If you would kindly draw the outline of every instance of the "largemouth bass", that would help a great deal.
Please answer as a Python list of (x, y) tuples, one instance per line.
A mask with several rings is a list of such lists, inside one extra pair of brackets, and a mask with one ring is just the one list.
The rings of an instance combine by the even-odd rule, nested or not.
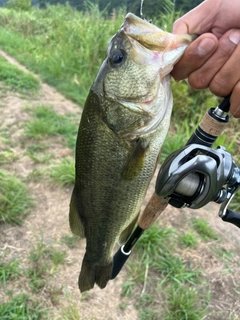
[(129, 13), (120, 29), (111, 40), (108, 47), (107, 55), (91, 88), (82, 115), (76, 145), (76, 179), (70, 205), (70, 226), (73, 233), (82, 237), (86, 237), (86, 250), (79, 278), (79, 287), (82, 292), (91, 289), (96, 283), (100, 288), (104, 288), (111, 277), (113, 261), (113, 250), (116, 243), (124, 243), (129, 236), (137, 220), (141, 205), (154, 172), (161, 148), (169, 127), (172, 105), (172, 96), (170, 86), (170, 73), (174, 64), (181, 56), (192, 39), (189, 35), (175, 35), (165, 32), (148, 22)]

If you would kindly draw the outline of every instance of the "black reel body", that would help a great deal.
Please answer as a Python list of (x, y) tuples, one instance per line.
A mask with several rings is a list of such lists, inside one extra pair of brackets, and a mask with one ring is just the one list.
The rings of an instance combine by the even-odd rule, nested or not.
[(193, 209), (197, 209), (202, 207), (211, 201), (218, 203), (222, 203), (219, 214), (225, 222), (227, 216), (231, 212), (232, 215), (237, 215), (238, 220), (237, 224), (240, 228), (240, 215), (226, 208), (240, 187), (240, 170), (233, 160), (231, 154), (226, 151), (224, 147), (219, 147), (215, 150), (206, 146), (198, 144), (190, 144), (181, 149), (174, 152), (165, 160), (158, 174), (155, 190), (158, 195), (168, 200), (168, 203), (175, 207), (180, 208), (186, 206)]

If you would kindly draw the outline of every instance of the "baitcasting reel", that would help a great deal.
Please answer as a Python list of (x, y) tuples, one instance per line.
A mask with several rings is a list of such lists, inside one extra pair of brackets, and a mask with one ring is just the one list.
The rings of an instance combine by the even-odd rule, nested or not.
[[(179, 208), (186, 206), (193, 209), (197, 209), (202, 207), (211, 201), (222, 204), (219, 211), (219, 215), (223, 220), (234, 224), (240, 228), (240, 214), (239, 214), (227, 208), (230, 202), (240, 188), (240, 169), (233, 160), (231, 154), (226, 151), (224, 147), (219, 146), (216, 150), (211, 148), (212, 144), (228, 122), (228, 116), (226, 112), (229, 108), (229, 96), (223, 100), (223, 102), (215, 109), (210, 109), (205, 116), (185, 147), (172, 153), (164, 162), (158, 174), (155, 191), (157, 195), (164, 198), (173, 206)], [(210, 131), (214, 127), (214, 135)]]
[(240, 227), (240, 215), (227, 208), (231, 200), (240, 188), (240, 169), (233, 160), (231, 154), (226, 151), (223, 147), (219, 147), (215, 150), (209, 147), (203, 146), (199, 144), (192, 144), (174, 152), (166, 159), (159, 172), (156, 184), (156, 193), (168, 200), (168, 203), (175, 207), (180, 208), (186, 206), (193, 209), (197, 209), (202, 207), (211, 201), (222, 204), (218, 215), (225, 221), (231, 222)]

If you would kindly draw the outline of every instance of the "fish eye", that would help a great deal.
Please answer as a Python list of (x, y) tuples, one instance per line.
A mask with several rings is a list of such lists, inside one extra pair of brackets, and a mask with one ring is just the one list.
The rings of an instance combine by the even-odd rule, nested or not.
[(115, 67), (120, 67), (123, 63), (125, 60), (125, 54), (122, 50), (118, 49), (112, 53), (110, 57), (110, 61), (112, 66)]

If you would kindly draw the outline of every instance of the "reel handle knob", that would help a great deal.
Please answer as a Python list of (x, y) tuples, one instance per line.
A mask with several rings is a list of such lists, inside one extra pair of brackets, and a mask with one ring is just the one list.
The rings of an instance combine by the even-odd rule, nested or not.
[(226, 213), (222, 218), (223, 221), (228, 222), (233, 224), (239, 228), (240, 228), (240, 214), (235, 212), (230, 209), (228, 209), (227, 208)]
[(223, 221), (231, 223), (240, 228), (240, 214), (230, 209), (228, 209), (229, 204), (240, 188), (240, 171), (238, 167), (236, 171), (237, 172), (236, 179), (237, 180), (235, 184), (229, 190), (228, 195), (226, 199), (222, 204), (218, 213), (220, 217), (221, 217)]

